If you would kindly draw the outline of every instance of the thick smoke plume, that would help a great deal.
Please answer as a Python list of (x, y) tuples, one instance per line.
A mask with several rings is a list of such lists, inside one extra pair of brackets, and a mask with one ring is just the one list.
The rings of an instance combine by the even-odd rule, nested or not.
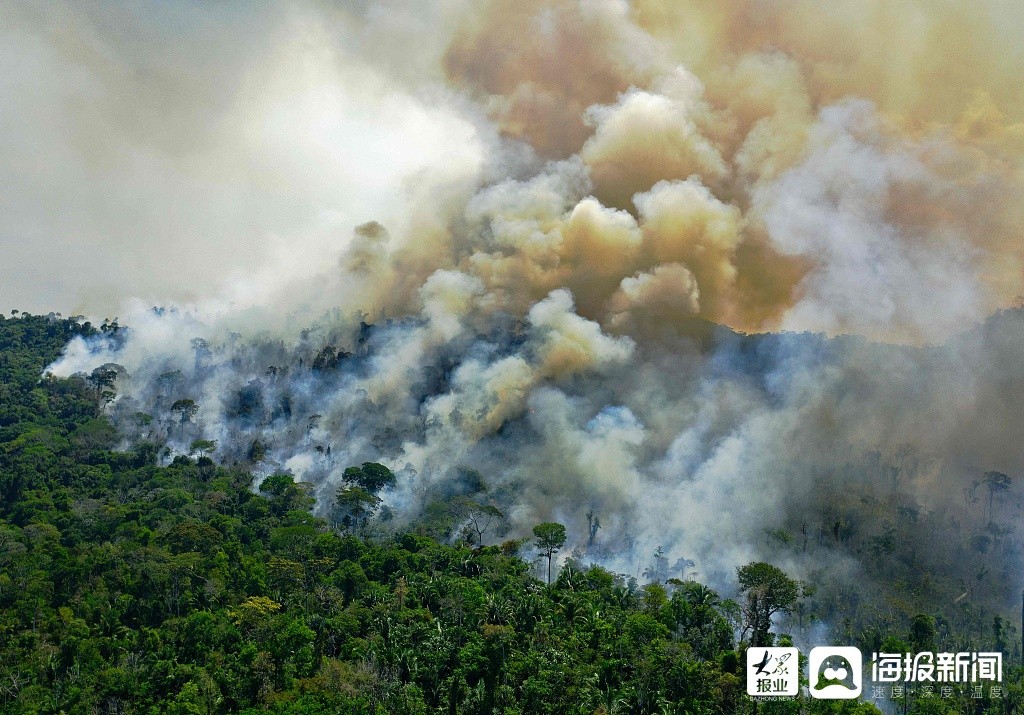
[[(345, 467), (372, 459), (393, 467), (400, 482), (382, 496), (402, 523), (439, 498), (476, 488), (466, 476), (476, 469), (517, 535), (544, 519), (568, 524), (573, 548), (631, 574), (660, 546), (717, 584), (768, 548), (764, 533), (812, 533), (784, 558), (793, 573), (850, 572), (857, 566), (827, 544), (849, 542), (851, 525), (834, 516), (846, 498), (907, 499), (941, 520), (986, 469), (1019, 474), (1021, 409), (1010, 397), (1021, 384), (1021, 318), (1009, 312), (982, 326), (988, 315), (1017, 303), (1021, 284), (1024, 133), (1018, 12), (999, 2), (570, 0), (420, 3), (394, 1), (337, 8), (302, 2), (242, 19), (234, 11), (203, 9), (185, 19), (160, 6), (131, 18), (131, 32), (154, 33), (157, 45), (130, 46), (95, 27), (113, 8), (72, 27), (60, 12), (42, 17), (15, 6), (4, 44), (36, 47), (42, 90), (74, 117), (87, 110), (53, 79), (72, 62), (106, 101), (88, 105), (119, 123), (85, 122), (75, 145), (52, 149), (54, 161), (72, 156), (67, 175), (44, 171), (36, 191), (57, 192), (84, 172), (98, 182), (97, 201), (130, 201), (127, 225), (59, 211), (65, 225), (33, 224), (38, 231), (79, 230), (143, 269), (120, 316), (127, 334), (73, 343), (51, 371), (68, 376), (109, 362), (123, 366), (111, 412), (129, 439), (160, 438), (182, 453), (195, 438), (215, 440), (218, 460), (251, 460), (254, 440), (266, 447), (257, 468), (314, 483), (326, 511)], [(45, 124), (20, 129), (2, 148), (24, 152), (62, 127)], [(132, 195), (124, 185), (159, 158), (166, 175)], [(185, 398), (199, 405), (191, 420), (170, 408)], [(164, 253), (195, 250), (194, 270)], [(9, 197), (31, 225), (30, 197)], [(195, 65), (212, 60), (222, 69), (211, 79)], [(587, 511), (601, 519), (596, 537), (587, 527)], [(227, 42), (213, 42), (211, 25), (226, 29)], [(238, 270), (225, 283), (217, 273), (221, 264)]]

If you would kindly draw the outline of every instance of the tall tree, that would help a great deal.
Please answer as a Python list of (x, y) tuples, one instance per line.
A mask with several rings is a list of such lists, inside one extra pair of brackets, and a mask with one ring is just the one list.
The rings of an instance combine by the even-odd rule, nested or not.
[(553, 556), (564, 546), (566, 539), (566, 530), (563, 524), (551, 522), (545, 522), (533, 527), (533, 533), (535, 537), (535, 546), (547, 559), (547, 584), (551, 584), (551, 568)]
[(396, 476), (389, 468), (378, 463), (367, 462), (359, 466), (353, 466), (346, 468), (343, 474), (343, 478), (347, 483), (358, 486), (371, 493), (375, 494), (385, 487), (393, 486), (396, 481)]
[(988, 518), (991, 522), (993, 518), (993, 512), (994, 498), (996, 493), (1003, 493), (1007, 492), (1012, 484), (1012, 478), (1005, 474), (997, 471), (989, 471), (983, 474), (982, 480), (989, 492)]
[(459, 497), (457, 505), (458, 509), (463, 512), (467, 522), (463, 528), (463, 536), (470, 545), (483, 546), (484, 535), (494, 526), (499, 526), (505, 517), (502, 511), (493, 504), (481, 502), (465, 497)]
[(190, 454), (197, 453), (202, 457), (206, 456), (216, 448), (216, 442), (212, 440), (202, 439), (197, 439), (192, 442), (190, 446)]
[(199, 408), (198, 404), (193, 399), (179, 399), (172, 404), (170, 408), (172, 413), (178, 413), (180, 424), (184, 424), (191, 421), (198, 412)]
[(797, 583), (776, 566), (763, 562), (753, 562), (737, 569), (737, 575), (740, 586), (740, 591), (747, 598), (743, 607), (745, 623), (744, 632), (751, 631), (750, 646), (770, 646), (769, 632), (774, 614), (791, 612), (799, 594)]
[(116, 382), (120, 372), (124, 372), (124, 368), (113, 363), (108, 363), (94, 369), (86, 378), (87, 383), (94, 390), (97, 409), (97, 414), (101, 413), (104, 407), (113, 400), (116, 395)]
[(586, 516), (588, 524), (588, 547), (593, 545), (596, 537), (597, 531), (601, 528), (600, 519), (593, 509), (589, 509)]
[(368, 520), (373, 516), (381, 502), (381, 499), (362, 487), (342, 485), (337, 491), (335, 497), (335, 523), (341, 525), (347, 530), (351, 531), (361, 526), (365, 526)]

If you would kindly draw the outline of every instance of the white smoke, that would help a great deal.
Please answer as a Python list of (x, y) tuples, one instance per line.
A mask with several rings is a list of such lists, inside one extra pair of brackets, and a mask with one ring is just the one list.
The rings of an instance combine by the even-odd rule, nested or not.
[[(112, 6), (6, 7), (2, 47), (20, 56), (0, 109), (6, 213), (0, 239), (14, 257), (27, 236), (61, 260), (46, 267), (68, 277), (57, 295), (30, 291), (31, 274), (10, 269), (12, 291), (32, 302), (69, 301), (107, 289), (137, 298), (118, 307), (125, 335), (73, 341), (51, 371), (66, 376), (114, 362), (125, 368), (111, 412), (126, 438), (165, 441), (180, 454), (198, 437), (216, 440), (218, 460), (245, 462), (255, 439), (267, 447), (258, 471), (284, 470), (315, 484), (324, 511), (345, 467), (373, 459), (399, 472), (398, 488), (384, 495), (401, 525), (464, 486), (466, 469), (478, 470), (518, 536), (545, 518), (567, 522), (573, 547), (631, 574), (661, 545), (717, 584), (727, 583), (735, 566), (774, 549), (764, 532), (812, 530), (815, 549), (784, 552), (793, 573), (850, 568), (820, 535), (833, 528), (835, 504), (854, 487), (880, 499), (912, 498), (941, 510), (980, 470), (1024, 467), (1014, 450), (1015, 318), (970, 334), (994, 309), (1014, 304), (1021, 274), (1018, 95), (1001, 60), (976, 65), (987, 93), (968, 98), (960, 80), (946, 105), (896, 91), (922, 72), (918, 57), (944, 62), (913, 24), (919, 52), (890, 67), (862, 53), (847, 75), (836, 68), (853, 39), (871, 36), (859, 12), (805, 3), (726, 3), (770, 22), (778, 41), (768, 48), (750, 27), (686, 3), (530, 0), (519, 3), (359, 3), (340, 9), (304, 2), (253, 11), (205, 10), (198, 14), (225, 32), (214, 43), (205, 24), (158, 9), (127, 19)], [(882, 463), (903, 469), (902, 491), (887, 494)], [(809, 15), (831, 30), (831, 43), (805, 34)], [(183, 398), (200, 406), (191, 422), (170, 411)], [(601, 516), (598, 536), (587, 533), (586, 512)], [(81, 304), (100, 310), (115, 302), (100, 295)], [(744, 336), (782, 328), (794, 334)]]

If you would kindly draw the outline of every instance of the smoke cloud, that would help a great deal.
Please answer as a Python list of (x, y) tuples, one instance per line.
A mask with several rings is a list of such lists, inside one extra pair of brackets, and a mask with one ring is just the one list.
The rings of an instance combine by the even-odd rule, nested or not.
[[(772, 550), (767, 532), (805, 533), (803, 550), (773, 551), (796, 574), (853, 572), (852, 557), (829, 547), (883, 528), (882, 522), (854, 525), (835, 514), (854, 495), (946, 514), (983, 470), (1020, 471), (1019, 408), (1009, 397), (1020, 384), (1021, 316), (996, 312), (1019, 303), (1024, 247), (1020, 239), (1024, 124), (1018, 14), (1008, 2), (832, 2), (550, 0), (419, 3), (395, 1), (334, 7), (307, 1), (257, 9), (155, 6), (129, 13), (115, 5), (5, 8), (0, 50), (17, 59), (0, 102), (5, 292), (31, 305), (58, 302), (97, 312), (117, 303), (127, 334), (72, 343), (51, 371), (68, 376), (112, 361), (125, 367), (111, 411), (128, 440), (160, 437), (182, 453), (197, 436), (216, 440), (219, 460), (247, 460), (254, 439), (268, 448), (257, 470), (282, 470), (314, 483), (325, 511), (345, 467), (373, 459), (394, 468), (400, 483), (383, 496), (402, 523), (438, 497), (464, 490), (466, 469), (478, 470), (517, 535), (542, 519), (563, 520), (578, 551), (631, 574), (659, 546), (723, 585), (735, 566)], [(53, 289), (34, 289), (33, 269), (68, 277)], [(198, 402), (196, 418), (183, 422), (169, 408), (180, 398)], [(587, 530), (586, 512), (601, 516), (596, 537)]]

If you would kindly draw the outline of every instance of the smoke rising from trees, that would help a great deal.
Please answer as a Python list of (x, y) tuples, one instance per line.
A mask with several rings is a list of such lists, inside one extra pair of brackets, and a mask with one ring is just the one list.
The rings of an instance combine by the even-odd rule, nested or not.
[[(78, 301), (114, 284), (124, 331), (71, 344), (52, 372), (71, 375), (111, 363), (123, 366), (109, 410), (129, 439), (163, 438), (183, 454), (196, 439), (215, 441), (218, 460), (251, 460), (258, 440), (258, 469), (314, 483), (325, 510), (346, 467), (380, 461), (399, 474), (396, 486), (380, 494), (399, 522), (422, 513), (432, 500), (466, 492), (465, 470), (477, 470), (516, 535), (555, 520), (569, 526), (565, 554), (575, 548), (628, 573), (662, 545), (671, 562), (692, 561), (704, 578), (721, 582), (767, 551), (801, 577), (821, 568), (844, 577), (862, 567), (841, 546), (886, 536), (885, 510), (916, 509), (944, 528), (974, 480), (986, 472), (1019, 473), (1021, 316), (993, 312), (1017, 304), (1024, 261), (1020, 64), (1008, 5), (916, 2), (785, 3), (532, 0), (526, 2), (358, 3), (344, 10), (304, 2), (247, 15), (225, 9), (177, 18), (156, 7), (132, 16), (130, 37), (151, 32), (156, 42), (136, 46), (95, 28), (120, 11), (101, 5), (70, 23), (68, 7), (42, 15), (15, 5), (4, 45), (30, 43), (40, 62), (14, 74), (66, 109), (4, 141), (2, 151), (20, 158), (76, 122), (70, 145), (53, 144), (37, 184), (21, 183), (0, 238), (5, 246), (29, 234), (92, 238), (92, 279), (61, 299)], [(56, 78), (73, 65), (104, 100), (85, 109)], [(67, 211), (32, 213), (38, 193), (68, 195)], [(782, 551), (765, 533), (798, 534), (812, 532)], [(70, 187), (83, 175), (97, 186), (91, 196)], [(183, 399), (199, 406), (187, 420), (172, 407)], [(25, 106), (39, 106), (17, 87), (5, 89)], [(596, 539), (586, 525), (588, 511), (601, 518)], [(213, 58), (220, 68), (213, 78), (197, 70)], [(978, 529), (991, 521), (966, 501)]]

